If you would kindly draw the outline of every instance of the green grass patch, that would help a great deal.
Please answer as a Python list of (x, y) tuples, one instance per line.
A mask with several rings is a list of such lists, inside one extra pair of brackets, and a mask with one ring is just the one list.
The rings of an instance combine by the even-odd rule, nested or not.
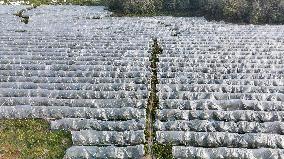
[(170, 144), (166, 144), (166, 145), (155, 143), (152, 147), (153, 152), (156, 158), (159, 159), (173, 159), (172, 152), (172, 145)]
[(21, 120), (17, 119), (13, 119), (11, 120), (0, 120), (0, 158), (11, 159), (19, 158), (20, 159), (32, 159), (36, 158), (47, 159), (56, 159), (63, 158), (66, 149), (72, 145), (72, 140), (70, 132), (62, 131), (51, 131), (49, 124), (46, 120), (38, 119), (25, 119)]

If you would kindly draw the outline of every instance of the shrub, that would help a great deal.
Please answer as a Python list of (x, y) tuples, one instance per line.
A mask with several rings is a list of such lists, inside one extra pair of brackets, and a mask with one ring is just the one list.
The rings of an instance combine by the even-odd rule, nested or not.
[(189, 8), (191, 5), (191, 0), (164, 0), (159, 2), (161, 3), (159, 4), (162, 4), (163, 8), (161, 8), (161, 10), (174, 11), (178, 10), (183, 11), (189, 9)]
[(223, 17), (227, 19), (225, 20), (232, 21), (245, 22), (245, 23), (249, 22), (249, 19), (251, 6), (250, 6), (248, 1), (244, 0), (227, 0), (226, 2), (225, 0), (224, 6), (222, 12), (223, 10)]
[(284, 1), (282, 0), (256, 0), (252, 2), (252, 11), (250, 17), (251, 23), (280, 23), (282, 22), (283, 24), (283, 6), (281, 6), (281, 3)]
[(210, 19), (223, 20), (231, 22), (242, 23), (249, 23), (258, 24), (271, 23), (284, 24), (284, 0), (106, 0), (108, 5), (110, 9), (127, 14), (153, 14), (166, 11), (171, 11), (172, 14), (176, 14), (177, 12), (190, 13), (186, 15), (197, 15), (204, 16)]
[(157, 12), (157, 11), (160, 6), (159, 1), (157, 0), (106, 0), (106, 5), (112, 10), (118, 11), (122, 12), (126, 14), (151, 14)]

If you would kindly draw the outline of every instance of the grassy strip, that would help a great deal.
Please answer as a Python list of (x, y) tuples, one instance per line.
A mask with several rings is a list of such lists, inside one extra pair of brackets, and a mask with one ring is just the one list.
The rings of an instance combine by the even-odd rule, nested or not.
[(12, 119), (10, 120), (0, 120), (0, 158), (11, 159), (30, 159), (34, 158), (49, 159), (56, 159), (63, 158), (66, 149), (72, 145), (71, 133), (64, 131), (53, 131), (49, 130), (49, 124), (46, 120), (36, 119), (22, 119), (24, 120), (16, 119)]
[[(157, 39), (153, 39), (154, 43), (152, 47), (153, 48), (152, 53), (151, 60), (150, 58), (151, 63), (152, 73), (151, 86), (151, 90), (150, 99), (152, 103), (152, 110), (150, 113), (150, 114), (152, 118), (152, 123), (155, 123), (156, 121), (156, 112), (158, 108), (159, 104), (159, 99), (157, 94), (158, 92), (157, 88), (157, 84), (159, 84), (158, 77), (157, 79), (158, 68), (157, 64), (159, 61), (159, 55), (162, 54), (163, 51), (161, 47), (159, 46), (158, 41)], [(173, 158), (172, 153), (172, 145), (170, 144), (165, 145), (157, 143), (154, 140), (153, 142), (151, 146), (151, 150), (152, 156), (156, 159), (171, 159)], [(152, 126), (152, 138), (154, 139), (155, 137), (156, 132), (154, 128)]]
[(150, 93), (146, 110), (146, 125), (145, 134), (147, 142), (145, 146), (146, 158), (156, 158), (155, 156), (155, 152), (153, 148), (155, 141), (154, 142), (155, 136), (155, 131), (154, 126), (153, 126), (156, 120), (156, 112), (158, 108), (159, 103), (159, 99), (157, 93), (158, 93), (157, 86), (158, 82), (157, 73), (157, 64), (159, 61), (158, 55), (162, 53), (162, 49), (159, 45), (157, 39), (153, 39), (152, 51), (150, 59), (151, 63), (150, 68), (151, 66), (151, 72), (152, 72), (150, 84), (151, 84)]

